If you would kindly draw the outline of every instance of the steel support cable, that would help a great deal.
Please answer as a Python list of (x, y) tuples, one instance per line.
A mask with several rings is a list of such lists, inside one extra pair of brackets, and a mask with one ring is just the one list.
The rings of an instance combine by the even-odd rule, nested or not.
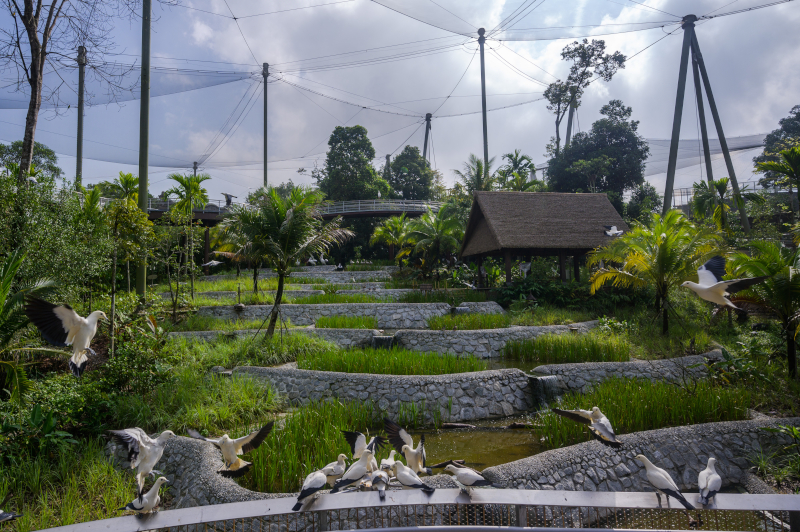
[(526, 10), (528, 11), (524, 13), (520, 13), (521, 16), (516, 16), (514, 22), (510, 21), (506, 24), (503, 24), (490, 32), (490, 36), (512, 28), (515, 25), (521, 21), (546, 2), (548, 0), (542, 0), (536, 5), (531, 4), (531, 7)]
[[(540, 101), (546, 100), (542, 97), (537, 99), (527, 101), (494, 108), (490, 109), (487, 109), (487, 113), (510, 108), (517, 107)], [(482, 113), (482, 109), (478, 111), (468, 112), (455, 114), (445, 115), (439, 115), (435, 118), (444, 118), (464, 116), (478, 114)]]
[(533, 3), (537, 0), (525, 0), (515, 9), (506, 17), (500, 21), (500, 23), (491, 30), (489, 31), (489, 35), (495, 32), (505, 24), (509, 20), (522, 10), (526, 9)]
[(633, 3), (667, 15), (674, 17), (678, 19), (682, 19), (683, 18), (673, 14), (645, 4), (636, 0), (627, 0)]
[(698, 20), (708, 20), (725, 16), (738, 14), (752, 11), (764, 8), (782, 4), (794, 1), (795, 0), (780, 0), (748, 8), (744, 8), (712, 16), (708, 15), (703, 16), (698, 18)]
[(328, 111), (316, 102), (312, 100), (309, 96), (305, 94), (298, 88), (299, 86), (289, 83), (287, 83), (300, 94), (326, 113), (337, 121), (338, 123), (343, 125), (344, 123), (343, 121)]
[(534, 63), (529, 59), (520, 54), (508, 46), (502, 41), (496, 41), (503, 47), (529, 63), (546, 74), (547, 74), (555, 79), (559, 79), (558, 78)]
[(449, 99), (460, 84), (463, 79), (468, 71), (472, 63), (473, 62), (478, 51), (477, 47), (470, 60), (461, 76), (453, 88), (445, 99), (435, 110), (432, 115), (439, 111), (443, 106)]
[[(313, 147), (306, 152), (302, 157), (306, 157), (312, 152), (317, 149), (320, 145), (324, 143), (326, 139), (323, 139)], [(353, 120), (353, 119), (364, 109), (360, 108), (343, 124), (345, 126)]]
[(529, 80), (546, 87), (550, 85), (543, 81), (537, 79), (527, 74), (504, 58), (499, 53), (496, 49), (489, 46), (490, 52), (494, 54), (500, 61), (506, 65), (515, 72)]
[(449, 10), (444, 7), (435, 1), (433, 0), (428, 0), (432, 3), (441, 9), (452, 15), (457, 18), (463, 22), (476, 29), (477, 32), (478, 27), (471, 23), (465, 20), (456, 14)]
[(287, 12), (307, 9), (351, 2), (356, 0), (339, 0), (337, 1), (320, 4), (292, 8), (250, 15), (246, 15), (238, 17), (228, 15), (199, 8), (178, 3), (170, 4), (171, 7), (179, 7), (212, 15), (233, 20), (256, 17)]
[(418, 126), (393, 152), (392, 151), (390, 155), (394, 155), (400, 148), (408, 142), (408, 141), (419, 129), (421, 127), (426, 123), (423, 120)]
[(244, 41), (254, 60), (256, 66), (261, 66), (258, 60), (252, 50), (243, 32), (235, 15), (229, 5), (227, 0), (223, 0), (226, 6), (230, 12), (233, 19)]
[(284, 75), (289, 75), (294, 77), (299, 78), (305, 81), (313, 83), (338, 91), (362, 98), (374, 101), (381, 105), (396, 107), (398, 109), (412, 113), (415, 111), (398, 106), (393, 103), (384, 102), (376, 99), (342, 89), (320, 82), (303, 77), (296, 74), (292, 74), (284, 73)]
[(210, 155), (205, 155), (214, 152), (212, 148), (220, 135), (222, 135), (226, 128), (233, 118), (237, 110), (245, 100), (253, 87), (258, 85), (254, 84), (249, 86), (240, 99), (218, 131), (203, 151), (200, 158), (203, 160), (207, 159)]
[(257, 97), (261, 95), (264, 88), (264, 84), (258, 84), (256, 89), (251, 95), (249, 99), (240, 112), (230, 129), (213, 149), (212, 153), (205, 152), (201, 157), (199, 162), (203, 163), (209, 159), (220, 150), (235, 133), (254, 107)]
[(381, 6), (404, 16), (425, 24), (447, 32), (465, 36), (466, 37), (474, 37), (470, 34), (465, 34), (453, 31), (431, 23), (427, 22), (408, 14), (402, 12), (389, 6), (380, 3), (375, 0), (370, 0)]

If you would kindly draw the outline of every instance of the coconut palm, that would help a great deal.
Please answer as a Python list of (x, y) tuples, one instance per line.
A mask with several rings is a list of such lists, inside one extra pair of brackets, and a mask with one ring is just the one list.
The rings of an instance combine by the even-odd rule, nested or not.
[(463, 171), (455, 170), (455, 174), (463, 184), (468, 194), (472, 195), (475, 191), (489, 191), (493, 189), (495, 184), (496, 178), (491, 172), (491, 167), (494, 161), (494, 158), (489, 159), (487, 167), (484, 167), (484, 161), (473, 154), (470, 154), (467, 161), (464, 165)]
[(692, 209), (696, 217), (705, 218), (710, 213), (718, 229), (728, 231), (728, 215), (731, 208), (731, 203), (735, 203), (737, 208), (743, 205), (745, 199), (754, 202), (763, 202), (763, 198), (755, 193), (742, 190), (738, 196), (728, 189), (729, 180), (726, 176), (717, 180), (713, 180), (709, 183), (704, 181), (700, 183), (693, 183)]
[(696, 275), (697, 268), (712, 256), (718, 253), (722, 238), (710, 229), (695, 226), (679, 210), (670, 210), (663, 217), (654, 213), (650, 227), (635, 221), (631, 230), (607, 245), (590, 253), (587, 263), (591, 266), (602, 262), (606, 265), (594, 273), (590, 280), (592, 294), (608, 282), (619, 287), (638, 287), (653, 286), (656, 291), (656, 310), (662, 313), (662, 333), (668, 334), (668, 304), (670, 293), (684, 281)]
[(528, 174), (521, 174), (515, 171), (505, 182), (503, 186), (504, 190), (523, 192), (533, 192), (542, 191), (545, 187), (544, 182), (533, 179), (528, 179)]
[(409, 222), (404, 212), (402, 215), (391, 217), (386, 220), (374, 230), (373, 234), (370, 240), (370, 244), (382, 243), (389, 246), (390, 261), (395, 259), (395, 245), (399, 249), (405, 242), (407, 234), (409, 230)]
[(281, 198), (275, 189), (270, 188), (264, 200), (254, 207), (237, 211), (239, 229), (248, 241), (240, 252), (248, 256), (257, 256), (278, 273), (278, 286), (267, 332), (269, 336), (273, 335), (283, 294), (285, 280), (291, 267), (296, 261), (308, 256), (328, 252), (329, 248), (342, 243), (355, 234), (349, 230), (341, 228), (341, 217), (337, 218), (324, 225), (321, 215), (320, 205), (324, 196), (320, 191), (302, 187), (298, 187), (292, 190), (288, 198)]
[(117, 198), (130, 201), (134, 203), (138, 203), (138, 196), (139, 178), (131, 173), (125, 173), (120, 171), (118, 176), (112, 184), (114, 192)]
[(769, 171), (783, 177), (780, 181), (785, 182), (797, 189), (798, 198), (800, 201), (800, 146), (796, 146), (780, 151), (778, 154), (780, 161), (772, 161), (760, 162), (756, 164), (756, 172), (765, 172)]
[(750, 244), (751, 249), (749, 253), (734, 253), (727, 264), (734, 276), (747, 277), (770, 276), (766, 280), (744, 291), (737, 293), (731, 302), (742, 307), (754, 307), (771, 313), (781, 322), (786, 339), (788, 368), (791, 377), (797, 377), (796, 346), (796, 330), (792, 326), (800, 317), (800, 251), (796, 248), (786, 248), (775, 242), (755, 241)]
[(251, 265), (253, 270), (253, 293), (258, 294), (258, 280), (259, 270), (263, 261), (263, 257), (268, 251), (262, 240), (253, 238), (245, 231), (245, 227), (249, 228), (254, 225), (255, 210), (248, 206), (240, 205), (232, 205), (228, 210), (223, 220), (219, 225), (216, 254), (233, 260), (237, 265), (237, 277), (239, 273), (239, 264), (244, 262)]
[(196, 208), (203, 208), (208, 202), (208, 197), (206, 189), (200, 185), (203, 182), (212, 178), (208, 174), (190, 175), (183, 175), (176, 173), (168, 175), (168, 179), (178, 182), (178, 186), (167, 191), (167, 195), (177, 195), (178, 201), (173, 208), (174, 209), (187, 217), (187, 230), (188, 236), (187, 240), (186, 263), (186, 268), (190, 269), (191, 277), (191, 296), (194, 300), (194, 294), (193, 233), (192, 229), (193, 219), (193, 210)]
[(505, 168), (510, 171), (511, 176), (515, 172), (523, 175), (527, 175), (535, 179), (536, 170), (531, 157), (521, 153), (521, 150), (517, 149), (513, 152), (507, 153), (501, 156), (506, 162)]
[(426, 268), (431, 271), (439, 259), (457, 250), (463, 237), (463, 227), (457, 219), (448, 215), (442, 208), (435, 214), (429, 207), (427, 212), (419, 218), (411, 221), (407, 239), (413, 246), (413, 252), (420, 254), (424, 257)]

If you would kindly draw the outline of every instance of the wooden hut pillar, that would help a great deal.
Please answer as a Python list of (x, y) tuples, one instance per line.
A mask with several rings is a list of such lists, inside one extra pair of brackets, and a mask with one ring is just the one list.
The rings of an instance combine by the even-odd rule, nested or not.
[(575, 281), (579, 282), (580, 280), (580, 261), (581, 255), (574, 255), (573, 258), (573, 269), (574, 277)]
[(566, 270), (566, 266), (565, 264), (566, 260), (566, 256), (564, 250), (559, 250), (559, 270), (561, 281), (565, 283), (567, 282)]
[(505, 269), (506, 283), (511, 283), (512, 273), (512, 260), (510, 251), (506, 250), (504, 253)]

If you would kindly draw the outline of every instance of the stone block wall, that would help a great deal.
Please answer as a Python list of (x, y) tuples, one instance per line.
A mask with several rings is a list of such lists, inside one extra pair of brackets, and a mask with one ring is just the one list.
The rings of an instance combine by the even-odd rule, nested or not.
[(284, 366), (280, 367), (237, 367), (232, 371), (232, 376), (245, 375), (265, 380), (292, 404), (301, 405), (313, 401), (334, 398), (345, 400), (373, 401), (379, 409), (391, 417), (397, 417), (404, 404), (415, 403), (419, 408), (424, 402), (426, 421), (433, 422), (435, 412), (442, 421), (460, 422), (508, 416), (528, 411), (532, 405), (528, 376), (520, 370), (508, 369), (456, 374), (424, 376), (380, 375), (302, 370)]
[[(379, 335), (380, 331), (369, 329), (331, 329), (299, 328), (289, 330), (289, 334), (302, 334), (313, 335), (325, 340), (333, 343), (343, 348), (368, 347), (372, 345), (372, 340), (373, 336)], [(220, 335), (235, 337), (255, 334), (258, 329), (248, 329), (231, 332), (211, 331), (173, 332), (168, 334), (170, 338), (189, 338), (207, 342), (214, 341)], [(260, 334), (264, 333), (263, 329)]]

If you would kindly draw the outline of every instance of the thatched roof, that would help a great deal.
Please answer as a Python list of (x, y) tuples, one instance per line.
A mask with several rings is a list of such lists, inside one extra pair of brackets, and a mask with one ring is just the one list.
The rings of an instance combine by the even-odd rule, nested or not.
[(602, 246), (612, 239), (604, 234), (604, 226), (615, 226), (627, 232), (628, 227), (605, 194), (575, 193), (480, 192), (476, 192), (474, 198), (461, 252), (462, 256), (485, 254), (495, 254), (502, 250), (511, 250), (518, 254), (529, 252), (544, 254), (551, 250), (556, 254), (560, 250), (583, 252)]

